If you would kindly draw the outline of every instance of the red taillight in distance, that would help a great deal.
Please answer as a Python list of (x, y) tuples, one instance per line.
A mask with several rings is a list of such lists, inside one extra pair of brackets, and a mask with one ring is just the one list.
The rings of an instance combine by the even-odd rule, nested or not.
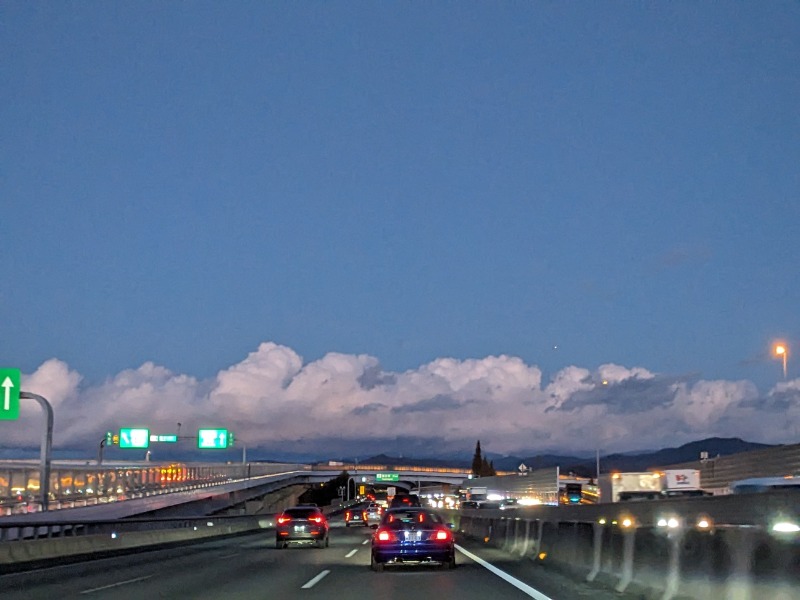
[(323, 517), (319, 516), (313, 516), (309, 517), (309, 520), (317, 523), (320, 524), (323, 522)]
[(431, 539), (435, 541), (448, 541), (451, 539), (452, 535), (450, 531), (446, 529), (438, 529), (432, 534)]
[(282, 515), (277, 518), (277, 523), (279, 524), (283, 524), (287, 523), (291, 521), (290, 517), (283, 515)]

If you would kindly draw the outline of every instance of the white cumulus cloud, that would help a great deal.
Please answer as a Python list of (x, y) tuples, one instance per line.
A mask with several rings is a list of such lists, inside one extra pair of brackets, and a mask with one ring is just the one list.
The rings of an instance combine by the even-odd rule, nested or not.
[[(605, 451), (632, 450), (678, 444), (708, 436), (735, 436), (756, 441), (779, 443), (793, 439), (800, 425), (800, 381), (781, 383), (763, 397), (749, 381), (684, 381), (659, 375), (644, 368), (605, 364), (594, 371), (576, 366), (565, 367), (544, 382), (541, 369), (516, 357), (502, 355), (470, 359), (441, 358), (406, 372), (385, 371), (374, 356), (331, 353), (307, 364), (292, 348), (266, 341), (240, 362), (221, 370), (215, 377), (204, 381), (148, 362), (135, 369), (125, 370), (97, 385), (83, 385), (82, 376), (57, 359), (51, 359), (23, 379), (23, 389), (48, 397), (55, 409), (55, 447), (71, 447), (93, 443), (106, 431), (128, 426), (145, 426), (155, 433), (173, 433), (180, 422), (185, 436), (199, 427), (226, 427), (249, 447), (299, 452), (309, 449), (336, 456), (340, 448), (360, 446), (362, 453), (396, 452), (401, 442), (386, 448), (387, 440), (415, 439), (434, 456), (439, 448), (460, 449), (469, 454), (477, 438), (488, 451), (506, 453), (543, 450), (576, 453), (601, 448)], [(35, 445), (39, 438), (35, 428), (13, 428), (3, 438), (6, 446)], [(37, 418), (29, 409), (25, 421)]]

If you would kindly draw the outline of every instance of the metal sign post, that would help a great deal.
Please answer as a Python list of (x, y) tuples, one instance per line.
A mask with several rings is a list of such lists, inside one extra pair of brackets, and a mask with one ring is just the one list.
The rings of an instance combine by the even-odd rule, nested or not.
[(49, 497), (53, 424), (53, 412), (52, 407), (48, 401), (43, 397), (39, 395), (23, 391), (19, 394), (20, 399), (30, 399), (38, 402), (45, 414), (45, 428), (42, 435), (40, 457), (40, 484), (42, 511), (48, 511)]

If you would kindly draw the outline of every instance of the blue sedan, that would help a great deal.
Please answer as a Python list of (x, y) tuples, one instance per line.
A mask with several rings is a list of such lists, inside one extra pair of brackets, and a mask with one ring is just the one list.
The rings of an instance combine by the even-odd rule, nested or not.
[(437, 564), (446, 569), (455, 568), (455, 544), (453, 534), (449, 525), (445, 523), (439, 515), (427, 509), (418, 507), (388, 509), (372, 537), (371, 556), (371, 568), (375, 571), (383, 571), (385, 565), (418, 564)]

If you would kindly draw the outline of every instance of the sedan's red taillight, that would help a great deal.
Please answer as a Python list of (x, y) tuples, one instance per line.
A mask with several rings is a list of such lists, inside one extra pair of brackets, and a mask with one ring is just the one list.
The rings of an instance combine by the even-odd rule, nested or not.
[(448, 541), (452, 538), (450, 531), (443, 529), (438, 529), (431, 537), (431, 539), (437, 541)]
[(379, 542), (383, 542), (396, 541), (396, 537), (390, 530), (386, 529), (378, 529), (375, 534), (375, 539)]
[(277, 523), (279, 524), (283, 524), (287, 523), (291, 521), (290, 517), (281, 515), (277, 519)]

